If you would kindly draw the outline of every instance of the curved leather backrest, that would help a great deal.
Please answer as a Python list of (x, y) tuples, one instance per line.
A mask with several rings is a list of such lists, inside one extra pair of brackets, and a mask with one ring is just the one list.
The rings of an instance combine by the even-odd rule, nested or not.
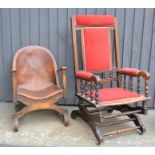
[(24, 84), (29, 84), (33, 85), (37, 87), (39, 86), (43, 87), (47, 85), (46, 84), (51, 82), (59, 85), (57, 79), (57, 72), (56, 74), (57, 66), (55, 60), (51, 52), (47, 49), (43, 47), (37, 46), (28, 46), (19, 50), (15, 55), (13, 61), (13, 70), (16, 70), (17, 84), (17, 85)]

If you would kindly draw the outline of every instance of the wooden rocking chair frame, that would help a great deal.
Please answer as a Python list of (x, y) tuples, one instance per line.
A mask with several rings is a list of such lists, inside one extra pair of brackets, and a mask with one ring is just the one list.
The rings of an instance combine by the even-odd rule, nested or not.
[[(137, 72), (136, 74), (132, 72), (132, 69), (121, 68), (120, 61), (120, 52), (119, 41), (118, 28), (117, 19), (115, 17), (115, 24), (111, 26), (107, 25), (106, 26), (86, 24), (87, 25), (78, 25), (76, 21), (76, 16), (72, 16), (71, 19), (72, 38), (73, 50), (74, 65), (75, 77), (75, 81), (76, 96), (79, 100), (78, 106), (79, 110), (72, 111), (71, 116), (74, 120), (77, 116), (82, 118), (91, 128), (97, 140), (97, 144), (103, 142), (104, 137), (134, 130), (138, 130), (142, 135), (145, 131), (145, 128), (140, 119), (140, 117), (136, 114), (142, 114), (146, 115), (148, 110), (146, 105), (148, 100), (150, 100), (149, 93), (148, 88), (149, 90), (148, 81), (151, 76), (147, 72), (140, 70), (136, 70)], [(85, 71), (85, 64), (83, 59), (84, 74), (88, 75), (86, 79), (81, 76), (78, 76), (79, 68), (79, 60), (77, 34), (77, 30), (82, 32), (84, 28), (93, 28), (98, 28), (105, 27), (109, 28), (114, 34), (115, 61), (115, 67), (110, 73), (110, 78), (105, 78), (106, 71), (101, 71), (96, 74), (95, 72), (89, 72)], [(145, 95), (139, 98), (133, 99), (126, 99), (117, 102), (113, 101), (101, 104), (99, 100), (99, 91), (100, 86), (113, 81), (117, 81), (117, 87), (123, 87), (125, 90), (127, 87), (126, 76), (129, 76), (130, 91), (133, 91), (133, 77), (137, 77), (137, 93), (140, 94), (140, 78), (142, 77), (144, 80), (144, 89)], [(101, 129), (104, 127), (127, 122), (129, 122), (132, 121), (137, 127), (127, 128), (123, 129), (106, 133), (103, 134)], [(128, 116), (128, 119), (122, 119), (118, 121), (109, 122), (108, 123), (104, 121), (110, 118), (117, 118), (122, 116)], [(139, 103), (143, 103), (139, 106), (133, 107), (129, 106), (130, 103)], [(121, 113), (114, 114), (110, 114), (114, 109)], [(109, 113), (106, 116), (102, 114), (106, 111)], [(115, 79), (112, 75), (113, 71), (116, 75)], [(95, 94), (93, 97), (93, 88), (95, 88)], [(82, 59), (84, 56), (83, 49), (82, 51)], [(102, 74), (102, 80), (99, 75), (99, 74)], [(81, 16), (88, 16), (86, 15), (78, 15)], [(83, 37), (81, 32), (81, 39)], [(94, 19), (95, 15), (92, 15)], [(87, 95), (89, 91), (90, 95)]]
[[(14, 57), (13, 62), (12, 72), (13, 88), (13, 103), (15, 104), (15, 108), (16, 112), (14, 115), (14, 126), (13, 130), (16, 131), (18, 131), (19, 127), (19, 120), (29, 113), (40, 110), (51, 110), (57, 112), (60, 116), (60, 117), (63, 121), (65, 126), (68, 126), (69, 124), (68, 115), (68, 111), (57, 106), (56, 104), (59, 100), (63, 98), (66, 100), (67, 96), (67, 87), (66, 70), (67, 68), (66, 67), (62, 67), (58, 69), (57, 66), (55, 59), (51, 52), (47, 49), (43, 47), (39, 46), (27, 46), (17, 51), (17, 52)], [(29, 48), (36, 48), (45, 52), (53, 62), (56, 81), (56, 85), (60, 88), (62, 88), (63, 91), (64, 92), (53, 95), (53, 96), (38, 100), (33, 99), (28, 97), (28, 95), (26, 98), (17, 94), (18, 83), (17, 70), (17, 61), (19, 54), (20, 54), (24, 51), (22, 50), (28, 49), (29, 51)], [(61, 86), (59, 80), (60, 79), (58, 75), (59, 71), (60, 72), (62, 73), (60, 77), (61, 77)]]

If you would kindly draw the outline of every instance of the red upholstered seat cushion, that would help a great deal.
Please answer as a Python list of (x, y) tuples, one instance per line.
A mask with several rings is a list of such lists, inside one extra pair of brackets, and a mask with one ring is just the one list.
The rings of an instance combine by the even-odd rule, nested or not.
[(137, 76), (139, 74), (140, 70), (139, 69), (131, 68), (121, 68), (119, 71), (120, 73), (129, 75), (133, 76)]
[(76, 77), (84, 80), (89, 80), (93, 74), (89, 72), (83, 71), (80, 71), (76, 72)]
[[(103, 89), (99, 89), (99, 93), (100, 97), (99, 96), (99, 101), (103, 103), (106, 102), (111, 101), (124, 99), (131, 98), (139, 97), (142, 95), (135, 93), (137, 92), (132, 92), (128, 90), (125, 90), (121, 88), (105, 88)], [(95, 91), (94, 94), (95, 96)]]
[(109, 28), (84, 28), (82, 33), (83, 37), (83, 47), (85, 66), (85, 70), (88, 71), (93, 71), (106, 70), (110, 70), (112, 69), (111, 54), (111, 45), (110, 36), (110, 32)]
[(114, 26), (115, 24), (115, 17), (110, 15), (77, 15), (76, 17), (75, 15), (76, 25), (81, 26)]

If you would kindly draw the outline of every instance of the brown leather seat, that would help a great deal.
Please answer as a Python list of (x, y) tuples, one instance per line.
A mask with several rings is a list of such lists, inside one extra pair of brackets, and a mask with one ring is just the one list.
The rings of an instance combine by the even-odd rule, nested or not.
[[(47, 109), (53, 110), (57, 112), (61, 115), (63, 116), (64, 124), (68, 126), (69, 123), (67, 119), (67, 111), (55, 105), (60, 99), (65, 98), (66, 98), (66, 68), (64, 67), (57, 69), (57, 65), (53, 55), (52, 54), (49, 50), (43, 47), (37, 46), (28, 46), (19, 50), (15, 55), (13, 61), (13, 93), (14, 101), (16, 109), (14, 124), (14, 130), (17, 131), (18, 129), (18, 119), (19, 119), (28, 113), (33, 111)], [(59, 77), (57, 72), (62, 71), (62, 84), (60, 87)], [(22, 104), (22, 108), (16, 108), (21, 104)], [(24, 109), (23, 107), (24, 104)]]
[(61, 95), (63, 96), (63, 89), (62, 89), (58, 87), (54, 84), (50, 82), (48, 83), (43, 84), (46, 86), (42, 87), (37, 87), (37, 90), (36, 87), (31, 87), (31, 85), (29, 84), (24, 84), (20, 85), (17, 89), (17, 95), (20, 96), (31, 99), (35, 100), (37, 100), (35, 101), (44, 99), (49, 100), (47, 99), (53, 96), (62, 94)]

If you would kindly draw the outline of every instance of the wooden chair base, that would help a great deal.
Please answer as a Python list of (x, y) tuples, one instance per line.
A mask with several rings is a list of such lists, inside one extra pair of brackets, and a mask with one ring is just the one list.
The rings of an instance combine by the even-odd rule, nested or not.
[(34, 103), (27, 106), (23, 105), (25, 104), (20, 103), (15, 106), (16, 112), (14, 115), (14, 126), (13, 130), (16, 132), (18, 131), (19, 127), (19, 122), (21, 118), (22, 118), (29, 113), (34, 111), (43, 110), (50, 110), (54, 111), (58, 113), (62, 119), (64, 124), (64, 126), (68, 126), (69, 124), (68, 115), (68, 111), (59, 107), (52, 103), (38, 103), (36, 104)]
[(80, 110), (74, 110), (76, 111), (72, 111), (71, 116), (72, 119), (76, 119), (78, 117), (82, 118), (89, 126), (93, 132), (97, 140), (97, 144), (101, 144), (99, 143), (103, 142), (103, 139), (101, 130), (99, 126), (98, 126), (94, 124), (96, 123), (91, 120), (87, 118), (89, 117), (87, 117), (80, 112)]
[[(135, 113), (135, 112), (139, 113), (140, 111), (141, 110), (134, 111), (134, 110), (129, 112), (125, 112), (120, 114), (111, 115), (111, 119), (112, 118), (120, 116), (128, 116), (129, 118), (130, 119), (125, 119), (113, 122), (108, 123), (104, 121), (106, 118), (106, 116), (104, 119), (104, 116), (101, 116), (101, 111), (97, 109), (98, 110), (94, 110), (90, 111), (87, 109), (87, 105), (84, 105), (80, 104), (79, 107), (80, 110), (78, 110), (72, 111), (71, 115), (72, 119), (76, 119), (78, 117), (82, 118), (89, 126), (93, 132), (97, 140), (97, 143), (98, 145), (102, 143), (104, 139), (105, 136), (108, 136), (118, 134), (135, 130), (138, 130), (140, 134), (143, 134), (146, 130), (140, 119)], [(136, 125), (136, 127), (123, 129), (106, 133), (103, 134), (103, 127), (110, 126), (117, 124), (128, 122), (131, 121)], [(110, 118), (110, 114), (109, 116), (107, 118)], [(111, 112), (113, 111), (108, 111)]]

